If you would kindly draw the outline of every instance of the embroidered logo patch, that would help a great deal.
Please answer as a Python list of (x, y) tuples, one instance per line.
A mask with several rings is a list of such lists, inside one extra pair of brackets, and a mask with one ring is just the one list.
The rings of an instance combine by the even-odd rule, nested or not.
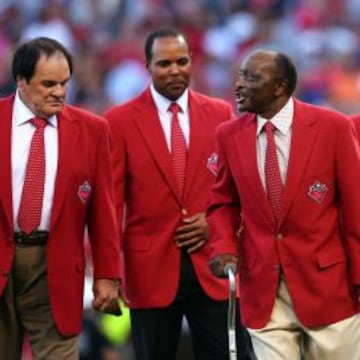
[(91, 191), (91, 186), (88, 181), (86, 181), (81, 185), (79, 186), (78, 193), (77, 193), (82, 203), (85, 204), (89, 197), (90, 197)]
[(218, 155), (215, 153), (214, 153), (208, 158), (207, 167), (212, 173), (215, 177), (217, 174), (217, 169)]
[(311, 198), (319, 204), (321, 204), (326, 195), (326, 194), (328, 191), (328, 189), (326, 185), (317, 180), (309, 187), (308, 196)]

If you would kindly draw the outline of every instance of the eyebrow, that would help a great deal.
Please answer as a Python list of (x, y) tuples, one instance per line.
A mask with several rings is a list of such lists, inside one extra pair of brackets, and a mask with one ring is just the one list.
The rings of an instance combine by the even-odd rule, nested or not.
[(58, 81), (47, 79), (41, 80), (41, 84), (50, 85), (58, 85), (56, 84), (64, 85), (71, 79), (69, 78), (66, 79), (62, 81)]

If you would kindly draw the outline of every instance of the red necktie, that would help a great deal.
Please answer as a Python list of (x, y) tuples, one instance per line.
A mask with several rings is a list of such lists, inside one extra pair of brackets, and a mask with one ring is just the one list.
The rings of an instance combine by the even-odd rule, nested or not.
[(279, 218), (281, 207), (283, 191), (283, 186), (280, 173), (276, 148), (276, 145), (274, 139), (274, 134), (275, 128), (273, 124), (268, 120), (265, 125), (265, 129), (267, 138), (267, 144), (265, 160), (265, 179), (268, 198), (274, 213), (276, 220), (279, 221)]
[(171, 158), (174, 171), (178, 182), (179, 190), (180, 195), (182, 195), (184, 187), (185, 179), (186, 168), (187, 158), (187, 148), (185, 140), (184, 135), (180, 127), (178, 119), (178, 112), (182, 110), (177, 103), (171, 103), (169, 109), (172, 113), (171, 132)]
[(18, 224), (23, 231), (28, 234), (37, 229), (40, 223), (43, 197), (45, 178), (45, 157), (44, 134), (44, 130), (47, 123), (47, 119), (35, 118), (30, 121), (36, 128), (32, 138), (26, 170), (22, 194), (18, 216)]

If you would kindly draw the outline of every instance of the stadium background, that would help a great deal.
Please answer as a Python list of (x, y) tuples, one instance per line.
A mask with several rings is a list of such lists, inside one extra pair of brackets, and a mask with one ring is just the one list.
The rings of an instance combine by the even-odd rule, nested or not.
[[(360, 0), (96, 0), (0, 0), (0, 96), (5, 96), (14, 90), (10, 67), (13, 52), (19, 42), (38, 36), (49, 36), (61, 41), (74, 55), (75, 69), (68, 96), (68, 102), (87, 108), (99, 114), (113, 104), (124, 102), (137, 94), (147, 86), (149, 77), (144, 66), (143, 53), (144, 40), (149, 31), (158, 26), (173, 25), (186, 32), (192, 45), (193, 57), (192, 87), (205, 93), (227, 99), (234, 104), (234, 81), (240, 60), (250, 50), (260, 47), (285, 51), (293, 58), (299, 73), (299, 82), (296, 94), (300, 99), (334, 108), (348, 114), (360, 112)], [(82, 360), (132, 360), (131, 339), (128, 318), (103, 317), (93, 313), (88, 307), (84, 317), (84, 330), (80, 338)], [(191, 360), (186, 327), (179, 349), (178, 360)], [(23, 360), (32, 359), (27, 348)], [(87, 308), (89, 303), (87, 294), (84, 301)], [(91, 258), (87, 269), (91, 275)]]

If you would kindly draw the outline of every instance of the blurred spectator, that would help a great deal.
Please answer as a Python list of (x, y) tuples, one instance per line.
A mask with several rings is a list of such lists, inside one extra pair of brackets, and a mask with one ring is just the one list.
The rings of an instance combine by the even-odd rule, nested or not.
[(109, 71), (104, 81), (104, 89), (107, 96), (113, 104), (122, 103), (132, 98), (144, 90), (149, 81), (148, 73), (144, 70), (144, 66), (135, 59), (125, 59)]
[[(159, 25), (174, 24), (188, 34), (195, 54), (193, 86), (196, 90), (233, 101), (232, 79), (235, 66), (248, 51), (258, 47), (273, 48), (285, 51), (293, 57), (299, 70), (299, 97), (335, 107), (340, 103), (334, 96), (327, 97), (335, 92), (325, 87), (329, 85), (328, 74), (329, 59), (339, 60), (344, 56), (353, 61), (355, 68), (359, 66), (360, 20), (360, 2), (352, 0), (335, 0), (330, 2), (323, 0), (185, 0), (181, 1), (169, 0), (76, 0), (34, 0), (30, 2), (23, 0), (3, 0), (0, 7), (0, 96), (5, 95), (13, 89), (8, 77), (7, 58), (19, 39), (26, 39), (39, 35), (54, 37), (73, 49), (75, 56), (75, 74), (68, 100), (101, 114), (110, 104), (123, 102), (142, 90), (149, 78), (142, 68), (143, 59), (139, 52), (143, 45), (144, 33)], [(342, 86), (347, 93), (352, 91), (355, 98), (360, 95), (357, 87), (350, 81), (344, 81)], [(351, 112), (360, 108), (358, 104), (345, 104), (340, 104), (342, 111)], [(336, 67), (348, 66), (341, 60)], [(313, 76), (309, 76), (314, 69), (318, 72)], [(339, 75), (343, 76), (342, 71), (336, 71)]]
[(41, 9), (36, 19), (25, 27), (24, 31), (22, 34), (21, 41), (27, 41), (40, 36), (44, 36), (52, 38), (60, 42), (72, 52), (74, 49), (74, 40), (71, 28), (67, 22), (68, 19), (67, 14), (67, 9), (61, 4), (55, 1), (49, 1), (49, 3)]

